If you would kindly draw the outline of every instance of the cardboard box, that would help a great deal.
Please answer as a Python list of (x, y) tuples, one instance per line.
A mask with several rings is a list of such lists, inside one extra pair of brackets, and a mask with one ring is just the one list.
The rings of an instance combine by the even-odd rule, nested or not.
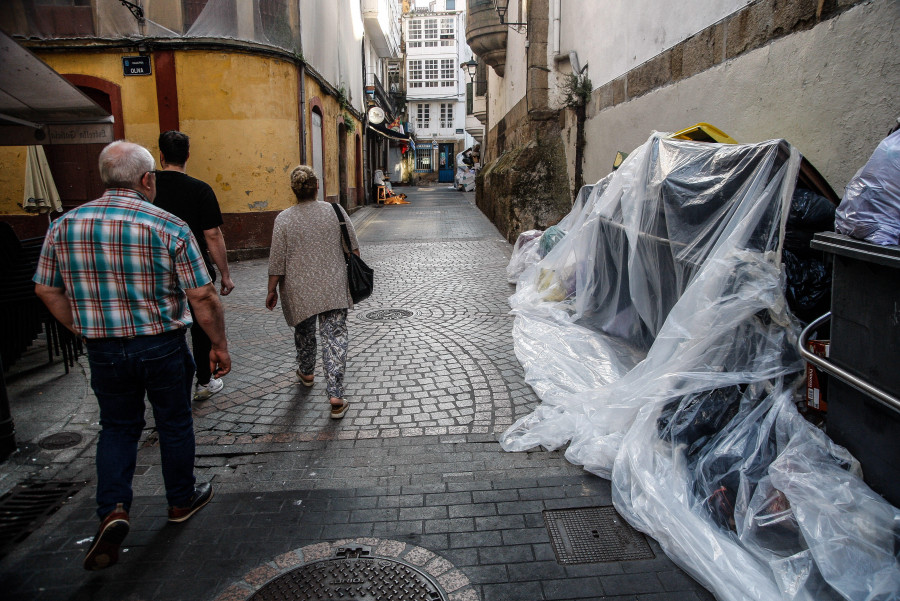
[[(806, 367), (806, 387), (807, 391), (806, 396), (807, 406), (820, 411), (827, 411), (827, 382), (828, 378), (827, 374), (821, 371), (811, 364), (807, 362)], [(809, 340), (808, 345), (809, 351), (818, 356), (825, 358), (829, 357), (830, 344), (830, 340)]]

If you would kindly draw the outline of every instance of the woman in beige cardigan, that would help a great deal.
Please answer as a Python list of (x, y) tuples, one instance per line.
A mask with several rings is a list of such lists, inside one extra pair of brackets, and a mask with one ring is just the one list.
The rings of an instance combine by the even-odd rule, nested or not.
[[(285, 321), (294, 329), (298, 365), (297, 376), (304, 386), (313, 386), (316, 348), (315, 328), (317, 320), (323, 345), (322, 356), (332, 418), (340, 420), (345, 414), (350, 403), (344, 398), (343, 380), (348, 346), (347, 313), (352, 304), (348, 286), (346, 264), (343, 252), (341, 227), (331, 203), (316, 200), (318, 185), (317, 176), (311, 167), (302, 164), (291, 172), (291, 186), (298, 204), (281, 212), (275, 219), (268, 267), (269, 278), (266, 307), (272, 311), (277, 304), (280, 290)], [(351, 222), (344, 212), (353, 252), (359, 256), (357, 236)]]

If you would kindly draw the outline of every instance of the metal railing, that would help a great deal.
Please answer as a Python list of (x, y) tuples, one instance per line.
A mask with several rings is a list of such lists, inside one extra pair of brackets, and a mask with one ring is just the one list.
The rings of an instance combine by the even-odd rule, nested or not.
[(900, 400), (889, 393), (871, 384), (860, 377), (834, 364), (822, 357), (817, 356), (807, 349), (808, 338), (817, 328), (831, 320), (831, 311), (811, 322), (801, 333), (798, 342), (798, 349), (800, 353), (806, 360), (820, 368), (827, 373), (836, 377), (895, 411), (900, 412)]

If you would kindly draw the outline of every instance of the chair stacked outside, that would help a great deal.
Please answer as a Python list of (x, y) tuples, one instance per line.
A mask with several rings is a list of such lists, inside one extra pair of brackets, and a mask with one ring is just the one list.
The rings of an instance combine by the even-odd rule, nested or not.
[(82, 350), (81, 341), (54, 318), (35, 294), (32, 280), (44, 238), (18, 240), (9, 224), (0, 222), (0, 277), (4, 283), (0, 290), (0, 355), (5, 369), (9, 369), (25, 352), (41, 333), (46, 333), (47, 342), (48, 362), (52, 362), (54, 355), (62, 355), (66, 374), (74, 364), (74, 360)]

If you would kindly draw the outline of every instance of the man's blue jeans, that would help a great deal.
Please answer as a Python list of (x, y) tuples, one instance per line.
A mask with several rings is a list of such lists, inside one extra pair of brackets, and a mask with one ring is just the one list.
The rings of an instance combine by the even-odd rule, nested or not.
[(91, 385), (99, 403), (101, 428), (96, 456), (97, 476), (97, 512), (101, 519), (114, 510), (117, 503), (123, 503), (127, 512), (133, 499), (132, 482), (136, 464), (138, 442), (145, 423), (145, 392), (153, 410), (160, 446), (162, 469), (168, 503), (172, 506), (186, 506), (192, 496), (195, 480), (193, 473), (195, 452), (195, 442), (191, 409), (191, 390), (195, 364), (186, 344), (184, 330), (177, 330), (158, 335), (88, 340), (86, 344), (91, 371)]

